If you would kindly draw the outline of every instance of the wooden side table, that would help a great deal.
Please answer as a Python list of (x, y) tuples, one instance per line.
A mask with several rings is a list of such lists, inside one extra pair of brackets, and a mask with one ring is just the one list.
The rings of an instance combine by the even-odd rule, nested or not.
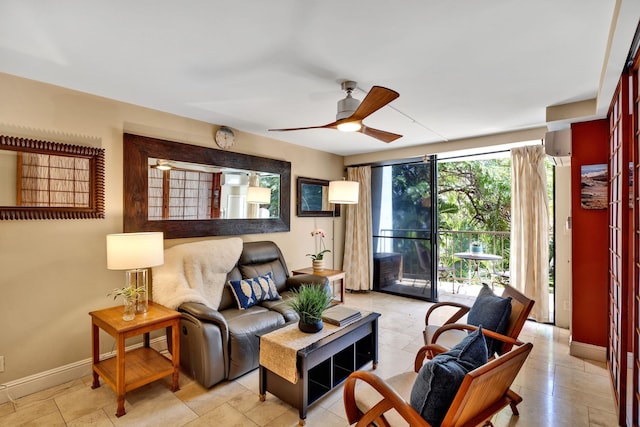
[[(161, 305), (150, 302), (147, 314), (137, 314), (133, 320), (127, 321), (122, 320), (123, 306), (117, 306), (89, 313), (92, 319), (92, 334), (93, 380), (92, 389), (100, 387), (99, 376), (117, 393), (117, 409), (116, 416), (119, 417), (126, 414), (124, 407), (125, 393), (162, 378), (168, 375), (172, 375), (172, 391), (179, 391), (179, 324), (180, 314)], [(172, 335), (172, 361), (150, 347), (149, 336), (150, 331), (170, 327)], [(116, 339), (116, 355), (100, 361), (99, 344), (99, 329), (103, 330)], [(130, 338), (144, 333), (144, 347), (125, 352), (125, 339)]]
[[(339, 270), (335, 270), (325, 269), (321, 271), (314, 271), (312, 267), (294, 270), (292, 272), (293, 275), (308, 274), (327, 278), (331, 283), (338, 281), (340, 282), (340, 298), (339, 302), (344, 304), (345, 298), (345, 278), (346, 274), (345, 271)], [(335, 288), (334, 290), (334, 299), (335, 297)]]

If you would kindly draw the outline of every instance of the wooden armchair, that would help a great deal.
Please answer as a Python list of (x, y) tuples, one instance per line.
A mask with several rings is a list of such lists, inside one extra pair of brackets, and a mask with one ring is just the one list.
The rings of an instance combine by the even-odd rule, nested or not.
[[(456, 323), (471, 311), (471, 307), (456, 302), (439, 302), (430, 307), (427, 312), (425, 318), (424, 341), (426, 345), (433, 345), (441, 351), (451, 348), (465, 337), (468, 331), (476, 330), (477, 326), (464, 323)], [(513, 341), (517, 339), (530, 313), (535, 302), (511, 286), (505, 284), (502, 298), (511, 297), (511, 311), (504, 334), (514, 340), (504, 342), (497, 353), (502, 354), (510, 350), (513, 346)], [(447, 308), (456, 310), (443, 324), (434, 324), (430, 323), (437, 312)]]
[[(519, 415), (516, 405), (522, 401), (521, 396), (509, 389), (532, 349), (532, 344), (515, 341), (516, 348), (466, 374), (456, 394), (443, 419), (441, 427), (470, 427), (480, 425), (492, 425), (490, 421), (491, 417), (509, 404), (514, 415)], [(431, 426), (409, 403), (409, 397), (415, 380), (422, 365), (424, 357), (432, 350), (428, 344), (420, 350), (415, 361), (414, 372), (404, 373), (385, 380), (369, 371), (356, 371), (349, 376), (344, 385), (344, 400), (346, 416), (351, 426), (354, 422), (357, 427), (374, 425), (387, 427), (408, 424), (413, 427)]]

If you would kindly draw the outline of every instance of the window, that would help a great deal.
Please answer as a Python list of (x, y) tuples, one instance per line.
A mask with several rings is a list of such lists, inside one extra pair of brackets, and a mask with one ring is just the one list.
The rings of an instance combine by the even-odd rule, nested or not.
[(39, 206), (62, 207), (89, 207), (90, 197), (90, 164), (89, 159), (63, 156), (31, 153), (17, 153), (18, 165), (18, 196), (17, 205), (32, 207)]
[(150, 168), (149, 172), (148, 197), (149, 220), (187, 220), (208, 219), (212, 217), (211, 212), (212, 193), (214, 173), (173, 169), (165, 171), (155, 168)]

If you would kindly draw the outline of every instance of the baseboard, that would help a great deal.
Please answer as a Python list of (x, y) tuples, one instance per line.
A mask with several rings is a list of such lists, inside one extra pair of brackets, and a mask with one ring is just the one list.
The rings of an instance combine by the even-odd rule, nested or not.
[(572, 340), (570, 340), (569, 347), (569, 351), (570, 355), (585, 359), (593, 360), (601, 362), (606, 362), (606, 347), (596, 346), (591, 344), (583, 343)]
[[(92, 358), (88, 358), (83, 360), (42, 372), (3, 384), (0, 384), (0, 404), (53, 387), (72, 381), (79, 379), (92, 373)], [(167, 350), (167, 346), (166, 335), (152, 339), (150, 342), (151, 347), (158, 351), (162, 352)], [(115, 351), (100, 355), (100, 360), (115, 356)], [(142, 347), (143, 343), (139, 343), (127, 347), (126, 350)]]

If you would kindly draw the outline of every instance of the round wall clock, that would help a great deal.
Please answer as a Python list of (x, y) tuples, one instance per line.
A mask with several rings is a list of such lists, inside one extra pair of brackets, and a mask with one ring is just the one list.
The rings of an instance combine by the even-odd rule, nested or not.
[(225, 126), (221, 126), (215, 133), (215, 142), (220, 148), (227, 149), (231, 148), (235, 142), (235, 135), (232, 129)]

